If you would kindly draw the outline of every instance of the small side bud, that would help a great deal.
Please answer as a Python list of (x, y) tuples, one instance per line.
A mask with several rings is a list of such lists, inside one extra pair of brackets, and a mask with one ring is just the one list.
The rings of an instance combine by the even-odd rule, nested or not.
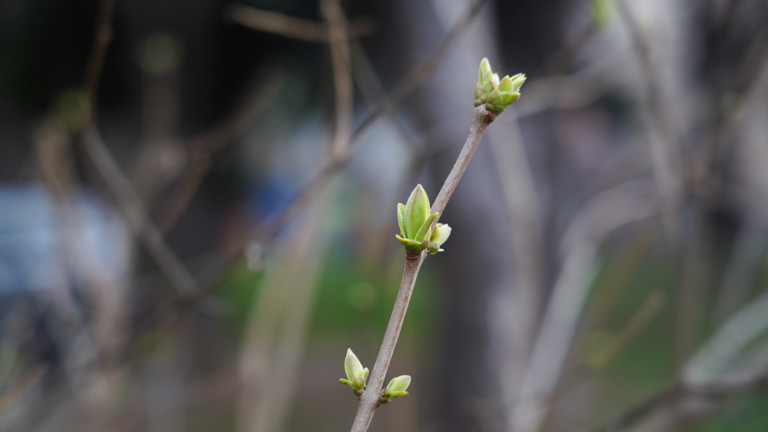
[(408, 395), (407, 389), (410, 384), (412, 378), (408, 375), (403, 375), (392, 379), (385, 389), (383, 389), (379, 399), (381, 403), (387, 403), (393, 399)]
[(438, 223), (432, 233), (428, 247), (429, 254), (435, 254), (444, 250), (439, 247), (447, 240), (451, 233), (451, 229), (450, 225)]

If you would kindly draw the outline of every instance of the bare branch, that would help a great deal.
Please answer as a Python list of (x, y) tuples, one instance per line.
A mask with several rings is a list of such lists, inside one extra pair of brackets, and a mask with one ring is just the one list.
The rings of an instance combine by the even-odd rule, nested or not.
[(330, 31), (330, 45), (333, 69), (335, 96), (335, 120), (334, 137), (332, 145), (332, 159), (347, 153), (347, 148), (351, 143), (348, 137), (352, 129), (353, 117), (353, 84), (351, 76), (350, 50), (347, 32), (347, 23), (338, 0), (321, 0), (321, 11), (328, 23)]
[[(368, 383), (362, 395), (351, 430), (353, 432), (363, 432), (367, 431), (376, 409), (385, 378), (405, 317), (408, 306), (418, 274), (420, 268), (427, 255), (426, 250), (416, 258), (406, 257), (404, 269), (399, 290), (387, 328)], [(474, 109), (471, 128), (466, 141), (452, 169), (442, 187), (430, 210), (432, 214), (436, 213), (441, 214), (467, 167), (477, 147), (484, 132), (496, 116), (487, 111), (483, 105)]]
[(593, 278), (597, 270), (597, 253), (601, 240), (615, 229), (659, 213), (662, 209), (652, 200), (645, 196), (644, 188), (629, 182), (601, 193), (590, 200), (573, 220), (563, 238), (564, 261), (543, 317), (541, 328), (535, 340), (519, 392), (519, 400), (513, 414), (514, 430), (528, 432), (540, 430), (549, 408), (549, 399), (561, 376)]
[(189, 204), (210, 167), (212, 157), (244, 132), (247, 127), (258, 117), (266, 111), (270, 104), (283, 88), (285, 81), (284, 73), (270, 72), (263, 79), (263, 84), (258, 86), (258, 90), (252, 91), (245, 101), (226, 115), (221, 123), (212, 129), (192, 138), (189, 142), (190, 153), (188, 166), (181, 179), (168, 201), (156, 219), (156, 223), (161, 233), (165, 233), (172, 228)]
[(95, 128), (90, 128), (84, 137), (84, 148), (116, 199), (125, 220), (138, 239), (144, 244), (149, 254), (168, 278), (177, 293), (184, 297), (199, 291), (195, 280), (179, 259), (165, 242), (161, 233), (152, 223), (147, 209), (114, 158), (101, 140)]
[[(239, 24), (252, 29), (276, 34), (303, 41), (317, 43), (330, 43), (333, 38), (333, 27), (325, 23), (292, 17), (284, 14), (257, 9), (249, 6), (233, 3), (225, 13), (226, 17)], [(371, 34), (373, 29), (369, 19), (356, 19), (350, 25), (350, 32), (352, 37), (359, 37)]]

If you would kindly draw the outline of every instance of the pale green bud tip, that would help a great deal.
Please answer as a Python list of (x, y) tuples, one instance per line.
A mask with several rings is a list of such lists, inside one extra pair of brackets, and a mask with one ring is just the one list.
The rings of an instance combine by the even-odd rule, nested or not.
[(515, 92), (519, 92), (522, 85), (523, 85), (527, 78), (525, 74), (519, 73), (514, 76), (511, 79), (513, 86), (512, 91)]
[(415, 235), (430, 215), (429, 211), (430, 203), (426, 192), (419, 183), (411, 193), (405, 207), (404, 213), (405, 231), (406, 237), (412, 239), (416, 240)]
[(492, 74), (492, 70), (489, 62), (487, 58), (482, 58), (479, 68), (478, 83), (482, 83), (490, 81)]
[(393, 392), (397, 391), (402, 392), (406, 391), (409, 386), (412, 378), (408, 375), (402, 375), (392, 379), (386, 387), (388, 391)]
[(347, 353), (344, 364), (346, 376), (349, 381), (357, 381), (355, 380), (361, 378), (365, 375), (365, 370), (356, 355), (348, 347)]

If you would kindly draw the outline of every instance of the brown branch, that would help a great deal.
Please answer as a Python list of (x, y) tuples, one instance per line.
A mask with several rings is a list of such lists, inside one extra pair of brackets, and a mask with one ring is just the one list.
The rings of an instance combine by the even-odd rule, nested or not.
[(348, 35), (347, 23), (338, 0), (321, 0), (321, 11), (328, 24), (329, 31), (335, 94), (335, 123), (331, 157), (334, 158), (347, 153), (347, 149), (350, 144), (349, 136), (353, 122), (353, 93), (350, 60), (350, 49)]
[(100, 137), (96, 123), (96, 106), (100, 78), (106, 53), (112, 35), (111, 22), (113, 6), (112, 0), (100, 0), (94, 43), (88, 63), (84, 86), (88, 103), (88, 120), (82, 133), (83, 146), (118, 203), (123, 217), (135, 235), (145, 246), (150, 255), (158, 264), (178, 293), (185, 296), (198, 289), (195, 280), (164, 241), (160, 232), (152, 223), (146, 208), (135, 190)]
[(95, 116), (97, 105), (98, 88), (100, 80), (107, 49), (112, 37), (111, 19), (113, 11), (113, 0), (101, 0), (98, 4), (97, 22), (94, 35), (94, 42), (87, 65), (84, 80), (84, 90), (86, 93), (88, 104), (88, 126), (95, 125)]
[[(368, 383), (362, 395), (351, 430), (353, 432), (366, 432), (374, 415), (384, 381), (404, 320), (419, 270), (426, 257), (426, 251), (415, 258), (406, 257), (405, 264), (400, 286), (390, 319)], [(477, 147), (484, 132), (496, 116), (486, 110), (483, 105), (474, 109), (472, 124), (466, 141), (451, 171), (446, 179), (429, 212), (441, 214), (464, 173)]]
[(263, 114), (282, 89), (285, 83), (285, 75), (277, 72), (270, 72), (259, 87), (258, 95), (253, 93), (242, 103), (225, 116), (223, 121), (211, 130), (194, 137), (189, 142), (190, 153), (188, 166), (181, 179), (157, 218), (156, 223), (159, 231), (164, 234), (170, 230), (188, 206), (210, 167), (212, 157), (244, 132), (247, 127), (258, 117)]
[(99, 136), (95, 127), (87, 131), (83, 139), (84, 148), (115, 198), (125, 221), (136, 236), (146, 248), (149, 254), (159, 266), (177, 292), (183, 297), (199, 291), (195, 280), (179, 259), (165, 242), (161, 233), (151, 221), (147, 210), (137, 193)]
[[(336, 29), (325, 23), (292, 17), (281, 13), (266, 11), (243, 5), (236, 4), (230, 6), (224, 15), (229, 19), (243, 26), (256, 30), (275, 34), (312, 43), (331, 43), (333, 38), (332, 32)], [(355, 19), (350, 24), (349, 33), (354, 37), (362, 37), (372, 33), (373, 27), (370, 21), (366, 19)]]
[[(654, 172), (658, 187), (658, 192), (665, 207), (674, 210), (680, 203), (683, 184), (681, 177), (682, 170), (681, 151), (686, 147), (683, 142), (682, 128), (673, 121), (677, 118), (676, 113), (669, 111), (667, 102), (661, 98), (666, 94), (659, 78), (660, 72), (654, 60), (649, 43), (636, 19), (625, 0), (618, 0), (617, 5), (618, 14), (626, 26), (634, 53), (642, 69), (641, 73), (647, 96), (647, 101), (644, 105), (645, 113), (650, 122), (649, 133), (659, 131), (667, 145), (650, 135), (651, 155), (654, 165)], [(672, 239), (676, 238), (680, 230), (679, 222), (673, 218), (674, 212), (662, 217), (668, 234)]]

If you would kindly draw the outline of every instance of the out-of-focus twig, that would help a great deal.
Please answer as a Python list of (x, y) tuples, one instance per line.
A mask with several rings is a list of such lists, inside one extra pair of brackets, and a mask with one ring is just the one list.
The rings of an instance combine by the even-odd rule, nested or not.
[(83, 138), (83, 143), (86, 151), (116, 199), (126, 222), (165, 274), (176, 291), (183, 296), (191, 295), (199, 291), (195, 280), (184, 265), (165, 242), (160, 231), (151, 221), (149, 214), (142, 201), (94, 128), (88, 130)]
[(543, 291), (542, 280), (543, 229), (541, 219), (540, 206), (531, 169), (520, 129), (515, 117), (517, 112), (508, 114), (506, 124), (496, 132), (491, 131), (490, 149), (494, 155), (493, 159), (509, 215), (510, 225), (510, 241), (512, 246), (514, 261), (514, 279), (521, 307), (516, 310), (522, 352), (528, 352), (534, 336), (541, 304), (541, 299)]
[(750, 361), (734, 363), (740, 352), (768, 329), (768, 294), (763, 294), (733, 314), (695, 354), (688, 360), (678, 381), (645, 399), (602, 426), (594, 429), (595, 432), (609, 432), (620, 431), (640, 422), (647, 424), (646, 430), (668, 430), (669, 426), (683, 419), (699, 416), (707, 412), (723, 397), (738, 395), (756, 387), (765, 385), (768, 380), (768, 349), (764, 348), (754, 353)]
[[(386, 94), (384, 89), (362, 45), (359, 40), (350, 40), (350, 45), (352, 53), (352, 60), (353, 76), (363, 99), (368, 106), (372, 108), (380, 101), (385, 100)], [(415, 152), (418, 148), (417, 141), (408, 131), (398, 117), (396, 112), (390, 110), (390, 115), (393, 124), (397, 129), (404, 143), (411, 152)]]
[[(299, 40), (316, 43), (332, 43), (334, 29), (332, 25), (325, 23), (293, 17), (280, 13), (262, 10), (240, 4), (232, 4), (225, 13), (226, 17), (239, 24), (255, 30), (272, 33)], [(355, 19), (350, 22), (349, 33), (354, 37), (365, 36), (372, 33), (373, 27), (369, 19)]]
[(348, 147), (351, 143), (348, 137), (352, 130), (353, 116), (353, 83), (351, 75), (350, 47), (349, 43), (347, 22), (338, 0), (321, 0), (321, 11), (328, 24), (329, 32), (335, 95), (334, 101), (335, 107), (335, 116), (334, 137), (331, 148), (333, 158), (346, 154)]
[(33, 367), (18, 380), (18, 382), (2, 394), (0, 394), (0, 416), (28, 393), (28, 391), (38, 384), (49, 368), (49, 364), (42, 364)]
[(158, 264), (179, 294), (187, 295), (197, 290), (197, 284), (192, 276), (164, 241), (160, 232), (152, 222), (142, 201), (100, 137), (96, 124), (96, 106), (99, 83), (107, 48), (111, 39), (111, 28), (112, 0), (101, 0), (100, 4), (95, 38), (88, 64), (84, 87), (87, 94), (89, 116), (82, 135), (84, 148), (114, 196), (128, 225), (145, 246), (149, 253)]
[[(244, 432), (268, 432), (283, 429), (289, 405), (299, 374), (299, 358), (316, 288), (316, 280), (322, 256), (328, 247), (327, 233), (319, 227), (320, 212), (327, 211), (327, 199), (316, 204), (310, 214), (306, 215), (300, 231), (296, 233), (301, 240), (286, 246), (291, 256), (290, 266), (284, 269), (276, 268), (273, 272), (286, 272), (284, 283), (271, 284), (264, 288), (284, 294), (284, 310), (282, 316), (273, 310), (278, 306), (268, 301), (268, 291), (257, 297), (257, 308), (249, 326), (249, 333), (241, 360), (241, 373), (246, 383), (240, 403), (240, 429)], [(330, 29), (330, 44), (333, 68), (335, 95), (335, 125), (333, 134), (331, 159), (347, 153), (352, 126), (353, 98), (347, 23), (338, 0), (322, 0), (321, 11)], [(268, 343), (270, 337), (278, 342), (272, 350)], [(279, 337), (275, 335), (280, 319), (282, 331)], [(293, 292), (286, 294), (286, 287), (291, 287)], [(273, 317), (264, 326), (265, 317)], [(269, 352), (274, 353), (269, 360)]]
[(540, 430), (548, 411), (549, 399), (559, 380), (576, 331), (579, 318), (589, 292), (589, 288), (597, 269), (597, 251), (602, 240), (615, 229), (659, 213), (662, 208), (648, 195), (644, 185), (633, 182), (615, 187), (592, 198), (575, 217), (563, 238), (564, 262), (544, 314), (540, 330), (536, 339), (525, 371), (513, 417), (514, 431), (533, 432)]
[[(641, 73), (645, 87), (647, 102), (644, 106), (646, 116), (651, 122), (649, 129), (649, 137), (651, 148), (651, 155), (654, 165), (654, 171), (660, 197), (664, 203), (664, 207), (673, 209), (679, 205), (682, 183), (682, 170), (681, 151), (685, 147), (682, 143), (682, 128), (673, 122), (677, 117), (677, 113), (671, 112), (662, 97), (666, 94), (660, 78), (660, 71), (654, 61), (649, 42), (625, 0), (616, 1), (618, 13), (626, 27), (634, 53), (642, 69)], [(679, 229), (677, 222), (673, 218), (676, 212), (671, 212), (669, 216), (665, 216), (664, 221), (670, 236), (674, 238), (678, 235)], [(661, 141), (655, 135), (656, 130), (661, 136)]]
[(112, 37), (112, 32), (111, 21), (113, 9), (113, 0), (100, 0), (98, 3), (98, 8), (94, 40), (87, 66), (84, 81), (84, 88), (88, 103), (88, 116), (87, 127), (92, 127), (95, 123), (95, 118), (98, 102), (97, 98), (99, 85), (107, 49)]
[(243, 102), (226, 114), (222, 122), (210, 130), (193, 137), (189, 142), (189, 162), (186, 170), (167, 203), (160, 212), (156, 220), (157, 226), (161, 233), (166, 233), (176, 222), (186, 209), (210, 167), (212, 157), (244, 132), (247, 127), (259, 116), (266, 111), (270, 104), (283, 88), (285, 81), (285, 75), (276, 71), (267, 73), (261, 80), (261, 84), (245, 98)]
[(269, 267), (260, 293), (254, 300), (253, 312), (247, 325), (247, 332), (240, 358), (238, 383), (242, 385), (239, 403), (238, 430), (245, 432), (265, 432), (283, 430), (291, 396), (296, 389), (296, 384), (300, 375), (300, 355), (305, 337), (305, 332), (316, 290), (317, 277), (323, 257), (328, 247), (328, 235), (322, 228), (323, 215), (328, 209), (325, 200), (309, 208), (309, 213), (302, 217), (297, 228), (286, 240), (277, 246), (274, 266)]
[(649, 325), (662, 309), (666, 301), (666, 298), (663, 292), (657, 290), (651, 293), (642, 304), (635, 312), (616, 336), (601, 350), (595, 353), (591, 358), (590, 366), (599, 369), (603, 368), (610, 362), (639, 334)]

